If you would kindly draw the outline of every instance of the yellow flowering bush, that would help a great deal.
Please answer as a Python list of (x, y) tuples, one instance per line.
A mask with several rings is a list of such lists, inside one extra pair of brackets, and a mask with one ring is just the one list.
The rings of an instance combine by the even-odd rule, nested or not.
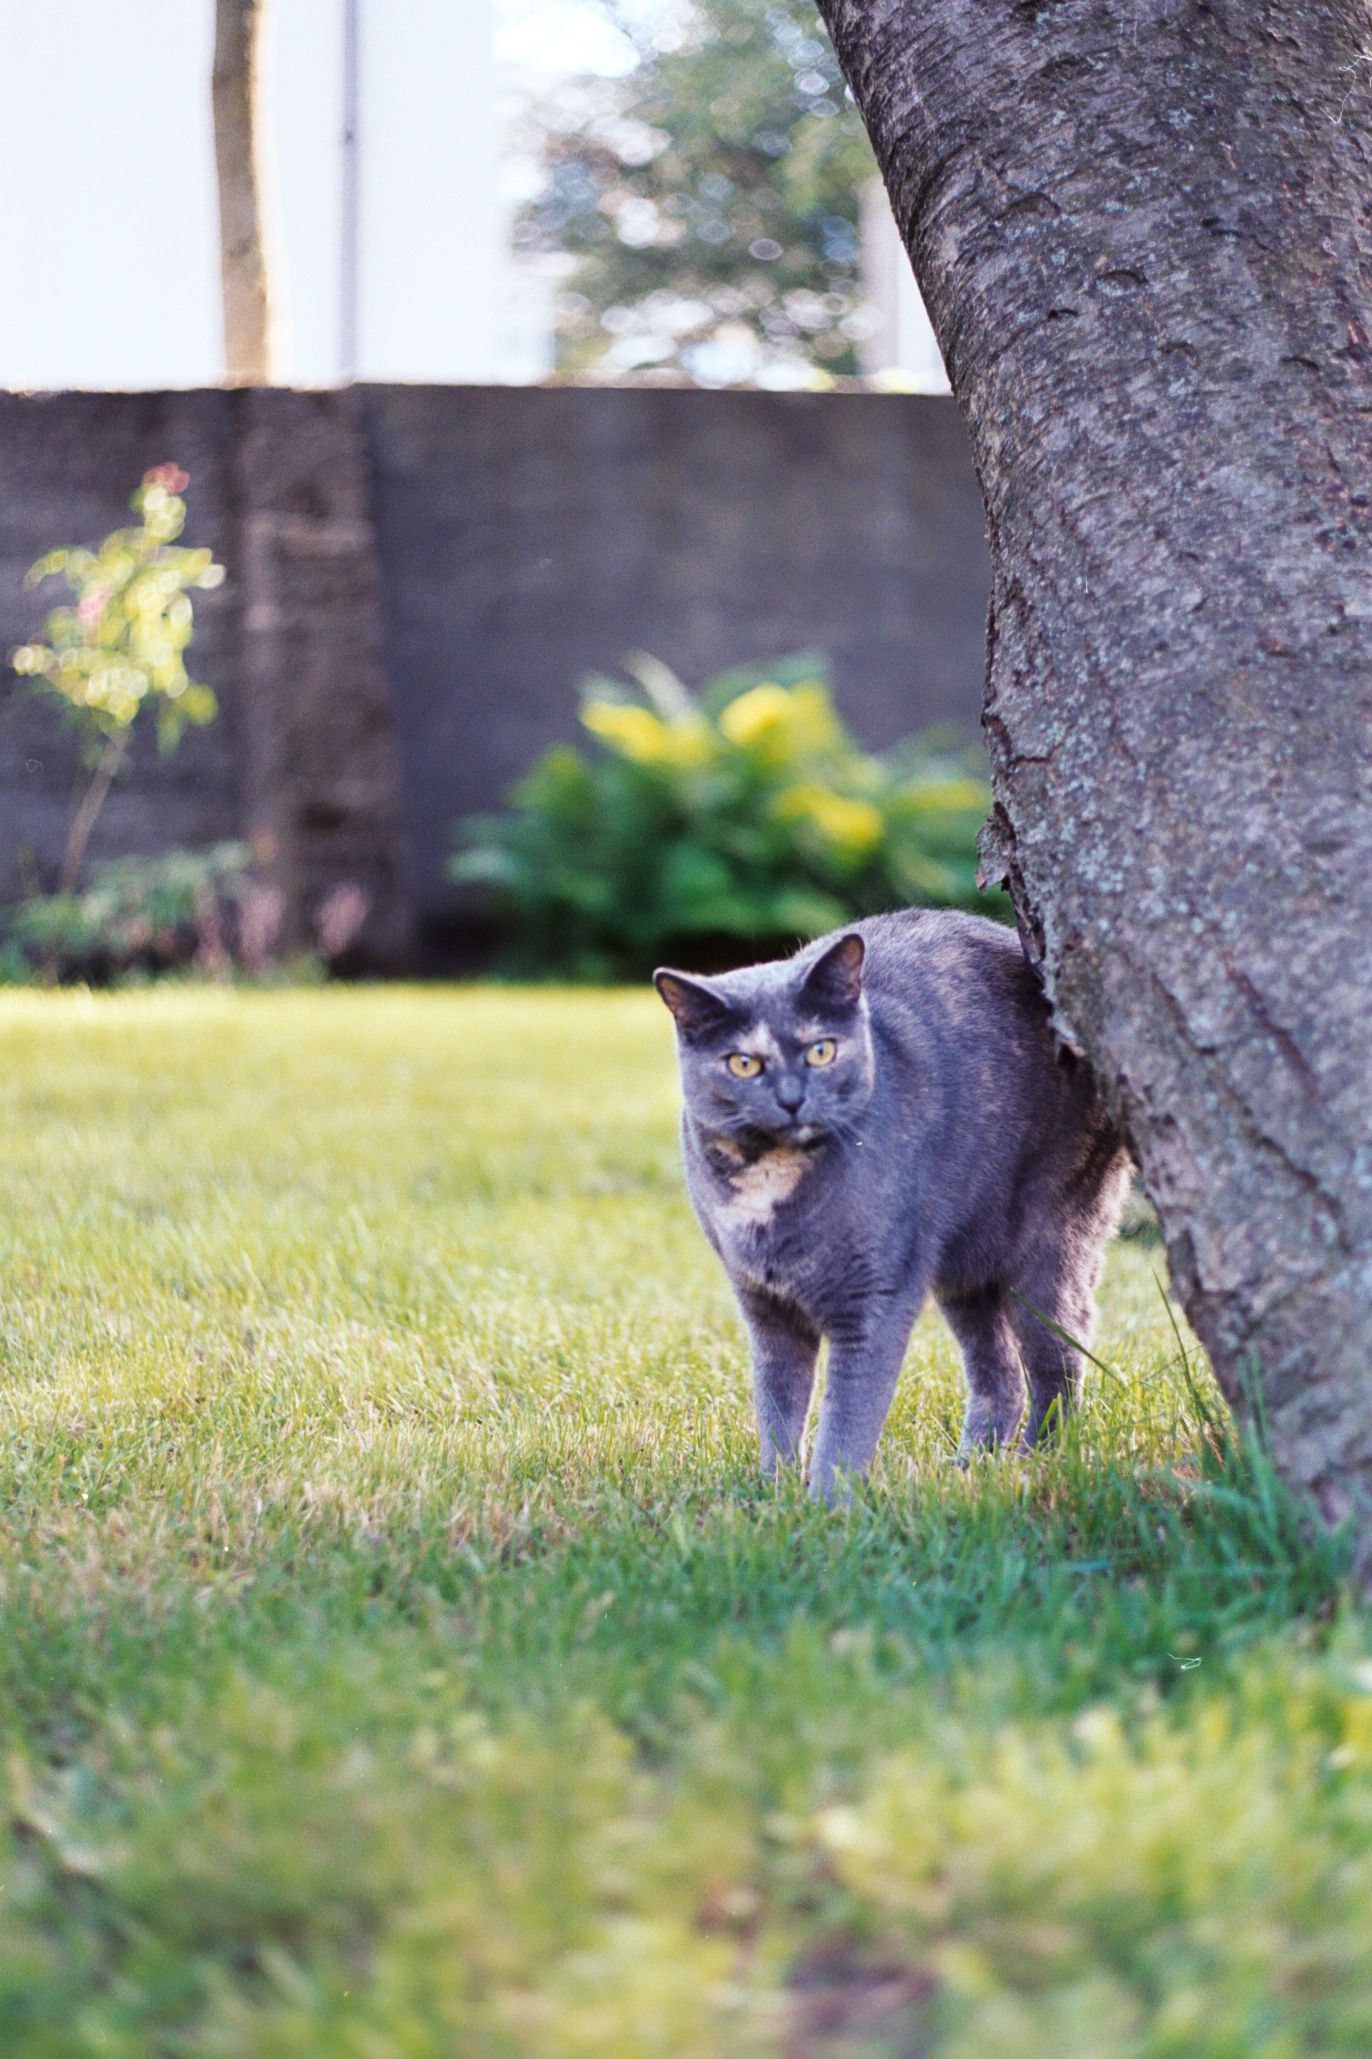
[(975, 834), (989, 807), (989, 793), (965, 755), (917, 738), (881, 758), (863, 751), (844, 727), (819, 668), (810, 657), (773, 667), (766, 678), (730, 674), (693, 695), (657, 660), (638, 660), (634, 690), (612, 681), (595, 681), (580, 710), (592, 750), (560, 745), (545, 753), (516, 788), (507, 814), (466, 822), (451, 874), (488, 892), (505, 926), (507, 966), (522, 976), (599, 979), (643, 976), (665, 956), (713, 965), (782, 949), (860, 915), (911, 903), (989, 908), (975, 888)]
[(583, 706), (581, 718), (585, 727), (625, 758), (639, 764), (684, 769), (709, 763), (713, 744), (707, 725), (699, 718), (669, 721), (645, 708), (606, 700), (591, 700)]
[(780, 767), (812, 755), (851, 752), (852, 747), (839, 722), (825, 684), (809, 679), (789, 688), (767, 681), (743, 692), (724, 706), (719, 717), (719, 730), (727, 740)]
[(841, 861), (861, 861), (879, 846), (886, 829), (885, 818), (874, 803), (836, 793), (812, 781), (788, 788), (778, 796), (773, 812), (778, 821), (800, 824)]

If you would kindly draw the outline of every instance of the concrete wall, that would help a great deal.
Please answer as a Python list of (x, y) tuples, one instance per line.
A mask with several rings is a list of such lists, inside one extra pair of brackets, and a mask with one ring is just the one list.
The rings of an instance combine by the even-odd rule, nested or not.
[(455, 815), (488, 807), (550, 739), (576, 733), (577, 679), (645, 649), (695, 684), (727, 666), (814, 648), (829, 655), (842, 709), (867, 743), (883, 747), (915, 728), (947, 720), (972, 733), (979, 719), (988, 579), (980, 501), (954, 404), (944, 398), (644, 389), (451, 389), (384, 387), (365, 391), (387, 619), (387, 657), (397, 715), (414, 871), (425, 920), (439, 924), (454, 908), (441, 877)]
[[(544, 743), (576, 731), (576, 679), (647, 649), (695, 683), (724, 667), (811, 647), (829, 654), (841, 706), (858, 734), (877, 747), (936, 720), (976, 727), (988, 577), (980, 506), (960, 425), (949, 400), (886, 395), (376, 386), (341, 392), (0, 395), (0, 644), (6, 651), (38, 627), (46, 600), (21, 588), (24, 568), (51, 544), (93, 540), (124, 518), (126, 496), (148, 465), (173, 458), (191, 473), (189, 541), (209, 543), (231, 571), (223, 589), (198, 597), (192, 671), (219, 691), (223, 715), (164, 762), (147, 743), (98, 830), (93, 856), (270, 831), (299, 933), (330, 883), (357, 878), (374, 900), (371, 948), (379, 961), (403, 962), (417, 935), (437, 963), (462, 926), (461, 908), (442, 876), (456, 816), (492, 807)], [(75, 766), (70, 737), (17, 679), (0, 691), (0, 898), (52, 873), (61, 846)]]
[[(47, 884), (61, 853), (78, 765), (73, 738), (53, 710), (7, 669), (14, 646), (40, 629), (46, 610), (67, 597), (60, 580), (25, 592), (23, 575), (44, 549), (92, 542), (130, 519), (127, 498), (147, 468), (173, 456), (192, 475), (193, 517), (186, 541), (206, 544), (228, 565), (237, 559), (234, 396), (217, 392), (186, 394), (0, 396), (0, 885), (0, 899), (11, 899), (32, 881)], [(220, 692), (222, 715), (211, 728), (189, 732), (176, 756), (160, 760), (150, 734), (136, 736), (131, 771), (111, 794), (92, 849), (94, 856), (209, 842), (238, 834), (241, 820), (241, 705), (235, 689), (238, 585), (228, 583), (217, 591), (196, 596), (196, 629), (189, 669)]]
[[(311, 915), (332, 886), (347, 879), (363, 889), (371, 905), (363, 952), (377, 965), (401, 965), (411, 948), (413, 917), (391, 703), (381, 659), (381, 615), (368, 461), (355, 394), (201, 390), (158, 394), (0, 395), (0, 647), (6, 652), (40, 628), (46, 610), (66, 595), (59, 581), (25, 592), (22, 575), (44, 547), (94, 541), (129, 519), (126, 497), (150, 465), (173, 458), (191, 475), (186, 542), (209, 545), (230, 573), (222, 589), (195, 596), (196, 628), (189, 669), (220, 696), (220, 716), (164, 759), (140, 726), (129, 772), (111, 794), (90, 845), (91, 860), (244, 836), (260, 840), (286, 897), (288, 943), (309, 942)], [(53, 883), (80, 768), (74, 735), (55, 708), (12, 675), (0, 691), (0, 900)]]

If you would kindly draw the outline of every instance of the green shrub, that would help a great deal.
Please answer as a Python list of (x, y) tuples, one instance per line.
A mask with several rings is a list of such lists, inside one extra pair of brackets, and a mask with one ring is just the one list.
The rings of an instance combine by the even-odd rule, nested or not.
[(0, 985), (77, 981), (108, 984), (181, 972), (221, 980), (311, 985), (330, 974), (349, 975), (357, 969), (354, 947), (370, 909), (369, 895), (353, 881), (336, 881), (311, 912), (312, 947), (290, 946), (286, 938), (286, 899), (263, 870), (264, 850), (242, 842), (222, 842), (210, 847), (109, 861), (95, 868), (92, 882), (84, 891), (31, 897), (0, 915)]
[(646, 658), (636, 664), (637, 695), (604, 679), (592, 682), (580, 715), (596, 746), (557, 745), (545, 753), (513, 791), (509, 813), (466, 821), (451, 877), (486, 888), (506, 930), (505, 967), (515, 974), (592, 980), (643, 976), (662, 958), (716, 966), (790, 946), (858, 916), (912, 903), (1003, 912), (976, 891), (975, 835), (989, 808), (989, 793), (967, 753), (915, 737), (880, 758), (864, 752), (844, 729), (813, 657), (774, 666), (768, 675), (729, 673), (693, 697), (664, 666)]
[(98, 866), (90, 886), (82, 892), (31, 897), (7, 912), (0, 976), (10, 983), (41, 978), (107, 981), (191, 966), (214, 977), (239, 966), (263, 972), (274, 953), (281, 915), (273, 890), (257, 881), (251, 847), (230, 841), (202, 851), (176, 850), (156, 857), (121, 859)]

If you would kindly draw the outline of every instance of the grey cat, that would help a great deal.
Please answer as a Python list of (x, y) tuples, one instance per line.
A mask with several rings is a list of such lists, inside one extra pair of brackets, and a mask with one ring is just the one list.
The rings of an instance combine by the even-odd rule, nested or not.
[(1013, 933), (982, 917), (914, 910), (863, 920), (784, 959), (709, 979), (660, 968), (654, 982), (676, 1020), (684, 1104), (682, 1133), (687, 1185), (699, 1222), (726, 1269), (751, 1338), (755, 1406), (764, 1468), (798, 1460), (822, 1339), (829, 1340), (828, 1378), (811, 1460), (810, 1494), (828, 1501), (868, 1468), (888, 1413), (913, 1323), (931, 1290), (961, 1349), (968, 1391), (963, 1452), (1042, 1437), (1074, 1402), (1081, 1375), (1080, 1357), (1034, 1310), (1075, 1340), (1089, 1337), (1103, 1246), (1119, 1220), (1130, 1169), (1125, 1150), (1082, 1066), (1056, 1049), (1046, 1003)]

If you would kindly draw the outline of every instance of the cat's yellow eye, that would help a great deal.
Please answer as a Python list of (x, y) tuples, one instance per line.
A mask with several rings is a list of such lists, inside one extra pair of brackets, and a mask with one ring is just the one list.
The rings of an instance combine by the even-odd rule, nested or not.
[(763, 1069), (762, 1062), (756, 1055), (735, 1052), (728, 1057), (727, 1062), (730, 1072), (738, 1079), (751, 1079), (757, 1077)]
[(817, 1041), (807, 1048), (805, 1055), (806, 1063), (813, 1067), (823, 1067), (829, 1065), (835, 1058), (837, 1051), (836, 1040), (825, 1038)]

